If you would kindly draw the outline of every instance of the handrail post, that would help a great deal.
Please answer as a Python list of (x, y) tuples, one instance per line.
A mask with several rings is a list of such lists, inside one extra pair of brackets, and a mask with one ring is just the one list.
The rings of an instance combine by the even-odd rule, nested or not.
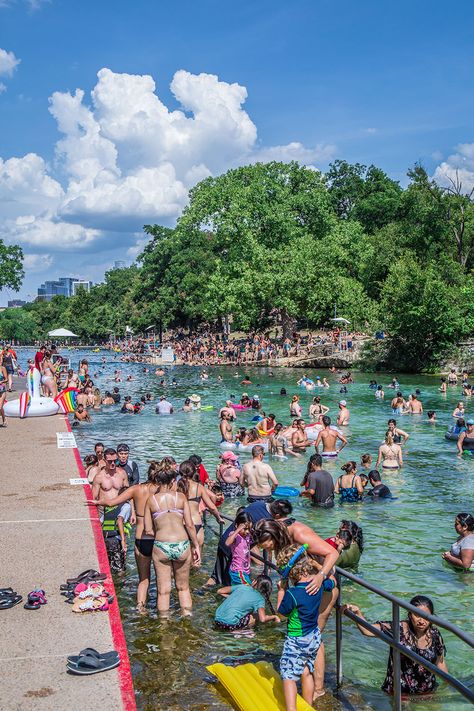
[[(393, 687), (394, 705), (395, 711), (401, 711), (402, 706), (401, 691), (401, 666), (400, 651), (395, 648), (392, 649), (393, 669)], [(392, 602), (392, 616), (393, 638), (395, 642), (400, 643), (400, 610), (398, 605), (396, 602)]]
[(336, 578), (338, 589), (338, 596), (336, 602), (336, 618), (335, 622), (336, 640), (336, 687), (338, 688), (342, 687), (343, 680), (342, 657), (342, 598), (341, 578), (338, 572), (336, 574)]
[(266, 549), (263, 549), (264, 567), (263, 575), (268, 575), (268, 553)]

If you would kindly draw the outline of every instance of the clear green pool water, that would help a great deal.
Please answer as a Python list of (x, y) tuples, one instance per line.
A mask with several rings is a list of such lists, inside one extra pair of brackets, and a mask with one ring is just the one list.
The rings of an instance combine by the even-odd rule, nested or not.
[[(418, 592), (433, 598), (436, 612), (471, 633), (474, 629), (474, 575), (465, 575), (448, 567), (440, 557), (455, 538), (454, 517), (459, 511), (474, 511), (474, 459), (457, 457), (455, 443), (444, 441), (444, 431), (453, 421), (451, 414), (459, 398), (460, 388), (450, 388), (446, 396), (438, 392), (439, 378), (398, 375), (404, 395), (420, 387), (423, 407), (437, 411), (438, 423), (429, 425), (426, 417), (398, 417), (400, 426), (411, 435), (404, 449), (405, 466), (401, 472), (384, 477), (397, 499), (378, 503), (337, 504), (332, 510), (314, 510), (307, 501), (294, 499), (296, 517), (312, 526), (324, 537), (334, 534), (341, 518), (352, 518), (363, 527), (366, 544), (358, 572), (364, 578), (407, 600)], [(229, 709), (228, 703), (206, 680), (206, 665), (227, 657), (248, 657), (253, 661), (280, 653), (284, 629), (261, 628), (253, 638), (235, 639), (212, 630), (213, 613), (218, 602), (215, 594), (194, 595), (194, 617), (190, 620), (159, 621), (151, 608), (149, 617), (139, 617), (134, 610), (136, 581), (133, 551), (129, 550), (127, 574), (116, 581), (140, 709)], [(234, 368), (212, 368), (209, 380), (201, 383), (198, 369), (183, 366), (170, 369), (167, 381), (176, 376), (179, 386), (165, 390), (172, 402), (180, 408), (185, 396), (195, 392), (201, 395), (203, 404), (215, 405), (214, 411), (158, 417), (151, 405), (139, 416), (122, 415), (115, 407), (92, 413), (93, 423), (75, 429), (81, 455), (91, 452), (95, 441), (114, 445), (126, 440), (144, 478), (148, 460), (170, 454), (180, 462), (194, 452), (200, 454), (208, 471), (213, 474), (220, 455), (217, 410), (231, 394), (239, 396), (243, 389), (260, 397), (265, 412), (273, 411), (284, 423), (289, 420), (288, 402), (292, 393), (299, 393), (306, 417), (312, 396), (294, 385), (303, 371), (277, 368), (272, 379), (265, 368), (248, 369), (253, 385), (241, 387)], [(341, 462), (329, 462), (326, 467), (336, 476), (342, 463), (369, 451), (375, 459), (390, 414), (391, 389), (386, 389), (386, 402), (377, 402), (367, 384), (372, 377), (387, 385), (392, 377), (357, 373), (347, 395), (341, 396), (334, 376), (326, 374), (332, 387), (317, 392), (336, 417), (338, 399), (345, 398), (351, 411), (351, 424), (346, 428), (349, 442)], [(349, 620), (344, 620), (344, 675), (348, 682), (339, 701), (328, 695), (317, 704), (319, 709), (331, 709), (350, 704), (356, 708), (390, 709), (392, 701), (379, 690), (385, 673), (387, 651), (382, 642), (363, 638)], [(123, 364), (107, 355), (107, 366), (100, 366), (101, 354), (87, 352), (91, 373), (104, 371), (94, 379), (102, 389), (112, 385), (113, 368), (121, 368), (124, 381), (119, 386), (122, 394), (131, 394), (134, 399), (150, 391), (155, 399), (163, 392), (153, 371), (145, 375), (141, 364)], [(357, 585), (345, 584), (343, 590), (344, 600), (358, 604), (369, 619), (390, 619), (390, 605)], [(473, 653), (446, 632), (447, 662), (450, 670), (474, 687)], [(458, 694), (443, 685), (433, 698), (410, 701), (417, 708), (453, 710), (468, 707)], [(281, 483), (297, 487), (305, 470), (306, 458), (271, 462)], [(216, 540), (208, 530), (202, 569), (193, 574), (192, 585), (196, 588), (203, 584), (212, 568)], [(334, 622), (332, 618), (325, 632), (329, 690), (334, 684)], [(247, 425), (253, 415), (241, 412), (237, 424)], [(75, 365), (84, 352), (74, 350), (70, 354)], [(466, 401), (466, 412), (474, 414), (474, 402)], [(223, 512), (230, 514), (237, 506), (225, 504)], [(286, 387), (288, 397), (279, 396), (280, 387)], [(124, 382), (129, 372), (136, 378), (131, 383)], [(308, 371), (308, 376), (314, 378), (318, 371)], [(152, 585), (151, 600), (155, 601), (155, 589)]]

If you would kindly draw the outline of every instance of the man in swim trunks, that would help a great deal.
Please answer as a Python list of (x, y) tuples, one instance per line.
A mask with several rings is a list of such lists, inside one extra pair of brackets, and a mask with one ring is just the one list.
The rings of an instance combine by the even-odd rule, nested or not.
[(221, 443), (229, 442), (233, 442), (233, 430), (231, 422), (231, 416), (228, 412), (224, 412), (221, 417), (220, 427), (221, 439)]
[(308, 447), (312, 445), (308, 438), (306, 434), (305, 427), (305, 423), (303, 419), (298, 419), (296, 423), (297, 425), (297, 429), (293, 434), (291, 439), (292, 449), (294, 453), (299, 454), (305, 454), (307, 446)]
[(339, 409), (340, 411), (337, 420), (337, 426), (345, 426), (349, 424), (350, 414), (347, 408), (347, 404), (345, 400), (341, 400), (339, 403)]
[(263, 462), (264, 454), (264, 448), (260, 445), (255, 445), (252, 449), (252, 460), (243, 466), (240, 481), (241, 486), (248, 487), (248, 496), (247, 501), (251, 503), (258, 501), (268, 502), (273, 500), (272, 494), (278, 485), (278, 481), (271, 467), (267, 464)]
[[(319, 453), (319, 445), (322, 444), (323, 448), (322, 457), (336, 457), (341, 450), (347, 445), (347, 441), (345, 437), (336, 430), (331, 428), (331, 420), (329, 416), (326, 415), (322, 417), (323, 428), (319, 433), (315, 443), (315, 447), (316, 453)], [(341, 446), (337, 450), (337, 440), (341, 441)]]
[(117, 455), (116, 449), (109, 448), (104, 451), (105, 462), (105, 466), (94, 478), (92, 485), (92, 491), (93, 499), (97, 499), (102, 498), (107, 499), (111, 499), (115, 498), (123, 487), (129, 488), (129, 481), (126, 471), (120, 467), (116, 467)]

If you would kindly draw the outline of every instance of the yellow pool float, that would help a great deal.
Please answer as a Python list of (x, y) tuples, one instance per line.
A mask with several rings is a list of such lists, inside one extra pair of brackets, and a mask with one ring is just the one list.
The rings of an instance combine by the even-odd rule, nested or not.
[[(282, 681), (280, 676), (269, 663), (261, 661), (254, 664), (249, 663), (233, 667), (218, 663), (208, 666), (207, 670), (217, 677), (219, 681), (231, 697), (236, 708), (240, 711), (285, 711), (285, 704)], [(297, 700), (297, 711), (314, 711), (313, 707), (308, 704), (299, 694)]]

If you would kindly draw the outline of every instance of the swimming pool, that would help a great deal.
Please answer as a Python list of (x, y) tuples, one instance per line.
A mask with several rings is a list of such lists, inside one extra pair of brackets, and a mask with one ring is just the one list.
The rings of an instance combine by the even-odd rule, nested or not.
[[(405, 396), (420, 387), (425, 416), (399, 416), (398, 423), (411, 437), (403, 449), (405, 464), (402, 471), (382, 477), (394, 493), (395, 500), (338, 505), (329, 510), (313, 509), (307, 500), (294, 499), (296, 517), (314, 527), (323, 538), (333, 534), (342, 518), (352, 518), (363, 527), (366, 547), (358, 571), (362, 577), (407, 600), (418, 592), (432, 597), (436, 613), (473, 633), (474, 575), (465, 575), (448, 567), (440, 557), (456, 537), (453, 518), (459, 511), (474, 511), (474, 459), (456, 457), (456, 444), (443, 439), (447, 426), (453, 422), (451, 414), (459, 398), (460, 388), (449, 388), (446, 396), (438, 392), (439, 379), (434, 377), (397, 375)], [(131, 457), (139, 463), (142, 478), (146, 477), (147, 460), (171, 454), (180, 462), (192, 453), (200, 453), (209, 472), (213, 476), (219, 455), (218, 409), (232, 394), (238, 398), (243, 390), (259, 395), (264, 411), (276, 413), (278, 421), (289, 422), (289, 401), (293, 393), (299, 394), (306, 418), (312, 397), (317, 393), (330, 408), (329, 416), (336, 417), (338, 399), (346, 398), (352, 419), (346, 430), (349, 440), (340, 461), (326, 462), (324, 466), (336, 477), (343, 462), (371, 452), (374, 461), (391, 413), (390, 402), (393, 391), (387, 388), (385, 401), (379, 402), (367, 385), (371, 377), (386, 386), (394, 375), (356, 373), (347, 394), (341, 395), (334, 376), (326, 372), (306, 371), (314, 381), (318, 374), (326, 376), (332, 387), (309, 392), (295, 386), (303, 371), (273, 368), (275, 377), (270, 377), (268, 368), (237, 369), (213, 367), (208, 381), (201, 381), (198, 368), (182, 366), (170, 368), (165, 380), (175, 377), (179, 384), (164, 391), (179, 410), (186, 395), (200, 394), (203, 405), (213, 405), (215, 410), (190, 413), (177, 412), (171, 417), (157, 417), (151, 404), (139, 415), (122, 415), (116, 407), (91, 412), (92, 422), (74, 429), (81, 455), (91, 452), (97, 440), (111, 446), (126, 441), (131, 447)], [(215, 632), (211, 625), (218, 598), (213, 592), (194, 594), (194, 618), (182, 621), (176, 615), (170, 622), (157, 619), (152, 609), (148, 617), (140, 617), (134, 610), (137, 575), (130, 545), (127, 574), (116, 581), (132, 665), (138, 706), (144, 709), (226, 709), (230, 707), (206, 680), (206, 665), (230, 656), (254, 660), (279, 656), (285, 628), (262, 627), (253, 638), (236, 638)], [(344, 620), (344, 696), (357, 708), (390, 709), (390, 699), (379, 690), (385, 674), (387, 651), (382, 642), (362, 637), (353, 624)], [(133, 402), (149, 391), (155, 400), (163, 391), (152, 367), (147, 375), (142, 364), (127, 364), (107, 353), (107, 365), (101, 365), (102, 352), (66, 351), (75, 367), (81, 357), (88, 357), (92, 377), (102, 390), (113, 387), (113, 369), (121, 369), (123, 382), (118, 384), (121, 394), (131, 394)], [(369, 620), (390, 618), (390, 605), (353, 584), (344, 584), (344, 600), (358, 604)], [(465, 647), (448, 633), (443, 634), (448, 649), (447, 668), (466, 682), (474, 685), (472, 660)], [(420, 699), (410, 702), (418, 707), (450, 711), (468, 707), (459, 695), (444, 685), (432, 700)], [(281, 484), (298, 486), (306, 468), (307, 458), (271, 462)], [(198, 588), (206, 581), (214, 560), (215, 540), (211, 531), (207, 532), (202, 568), (192, 576), (192, 586)], [(334, 682), (334, 622), (332, 618), (325, 633), (329, 689)], [(329, 695), (318, 701), (318, 709), (334, 709), (346, 705)], [(253, 412), (238, 413), (237, 425), (249, 425)], [(439, 420), (434, 424), (427, 423), (426, 410), (435, 409)], [(239, 386), (244, 372), (249, 374), (253, 385)], [(474, 414), (474, 403), (465, 398), (467, 414)], [(229, 516), (237, 504), (225, 504), (222, 511)], [(19, 351), (22, 367), (31, 352)], [(286, 388), (288, 396), (279, 396), (281, 386)], [(124, 381), (130, 373), (135, 380)], [(242, 454), (243, 463), (251, 455)], [(154, 584), (150, 596), (155, 599)]]

